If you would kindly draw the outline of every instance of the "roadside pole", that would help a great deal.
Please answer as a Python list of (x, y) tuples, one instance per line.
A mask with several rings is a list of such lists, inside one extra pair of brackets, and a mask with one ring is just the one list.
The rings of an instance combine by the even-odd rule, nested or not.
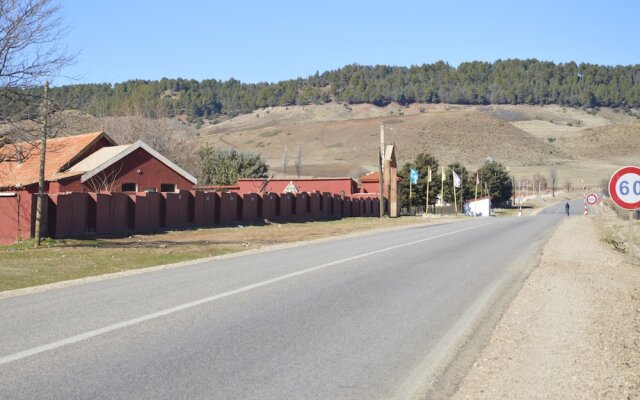
[(635, 257), (634, 244), (633, 223), (634, 211), (630, 209), (629, 214), (628, 236), (629, 244), (629, 262), (634, 265)]
[(475, 192), (474, 201), (474, 207), (473, 216), (475, 217), (477, 213), (475, 210), (476, 210), (478, 206), (477, 203), (477, 195), (479, 179), (478, 177), (478, 173), (477, 171), (476, 176)]
[(441, 202), (441, 216), (443, 215), (444, 201), (443, 192), (445, 177), (444, 166), (442, 167), (441, 184), (440, 200)]
[(640, 167), (634, 166), (626, 166), (616, 171), (611, 177), (608, 186), (611, 199), (618, 207), (629, 211), (628, 238), (628, 245), (629, 261), (632, 265), (635, 261), (634, 236), (633, 232), (634, 228), (633, 217), (636, 210), (640, 209)]
[(426, 195), (425, 214), (429, 215), (429, 190), (431, 178), (431, 171), (429, 166), (428, 173), (426, 191)]
[(410, 185), (409, 202), (409, 210), (408, 210), (410, 215), (413, 215), (411, 214), (412, 210), (412, 179), (410, 176), (409, 182), (410, 180)]
[(384, 150), (384, 126), (382, 123), (380, 126), (380, 139), (379, 162), (379, 217), (382, 218), (384, 217), (384, 204), (383, 181), (383, 172)]

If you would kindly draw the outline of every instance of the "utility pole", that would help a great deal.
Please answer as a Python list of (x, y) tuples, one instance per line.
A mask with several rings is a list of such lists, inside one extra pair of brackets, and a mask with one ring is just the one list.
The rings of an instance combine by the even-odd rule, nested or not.
[(39, 247), (41, 243), (42, 215), (42, 211), (44, 199), (45, 173), (46, 144), (49, 128), (49, 113), (50, 115), (48, 92), (49, 86), (49, 82), (45, 80), (44, 91), (44, 100), (43, 104), (44, 120), (41, 139), (40, 148), (39, 180), (38, 185), (38, 195), (36, 204), (35, 237), (35, 247)]
[(296, 149), (296, 159), (295, 164), (297, 176), (299, 179), (302, 169), (302, 161), (301, 148), (300, 144), (297, 144)]
[(384, 215), (384, 204), (383, 181), (383, 171), (384, 149), (384, 126), (382, 123), (380, 126), (380, 138), (379, 161), (379, 215), (381, 219)]

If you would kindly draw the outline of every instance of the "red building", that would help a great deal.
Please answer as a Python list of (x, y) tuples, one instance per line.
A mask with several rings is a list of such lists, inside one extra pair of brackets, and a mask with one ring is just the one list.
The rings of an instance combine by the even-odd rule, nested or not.
[[(80, 135), (47, 140), (45, 172), (45, 193), (110, 191), (117, 192), (177, 192), (181, 190), (191, 190), (197, 179), (141, 141), (128, 145), (118, 146), (104, 131)], [(13, 191), (17, 190), (33, 193), (37, 193), (40, 153), (39, 141), (34, 144), (22, 143), (15, 145), (6, 145), (0, 149), (0, 191)]]
[(375, 171), (361, 177), (360, 176), (361, 186), (361, 193), (374, 193), (378, 194), (380, 191), (380, 184), (379, 180), (380, 176), (379, 172)]
[[(178, 193), (182, 190), (191, 190), (196, 183), (196, 178), (141, 141), (128, 145), (118, 146), (104, 131), (80, 135), (47, 140), (45, 171), (45, 192), (49, 194), (72, 192), (124, 192), (133, 195), (137, 192), (155, 192)], [(33, 233), (34, 194), (38, 191), (40, 152), (40, 142), (28, 143), (6, 144), (0, 148), (0, 243), (12, 243), (17, 239), (30, 237)]]
[(261, 179), (238, 179), (236, 190), (240, 193), (266, 193), (270, 192), (277, 193), (327, 192), (334, 194), (345, 195), (350, 195), (358, 192), (357, 182), (349, 177), (340, 177), (336, 178), (283, 178)]

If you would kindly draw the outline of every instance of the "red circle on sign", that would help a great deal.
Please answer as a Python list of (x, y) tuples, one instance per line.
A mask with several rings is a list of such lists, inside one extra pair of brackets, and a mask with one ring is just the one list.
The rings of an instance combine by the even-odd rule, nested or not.
[[(622, 194), (618, 193), (618, 182), (620, 178), (628, 174), (637, 175), (636, 182), (640, 182), (640, 168), (633, 166), (628, 166), (620, 169), (613, 174), (609, 182), (608, 186), (610, 195), (615, 204), (624, 209), (630, 210), (634, 210), (640, 208), (640, 200), (633, 202), (628, 202), (621, 198)], [(634, 190), (633, 187), (628, 190)], [(633, 184), (630, 186), (634, 186)]]
[(586, 196), (586, 203), (589, 205), (594, 205), (598, 203), (598, 196), (595, 194), (591, 193)]

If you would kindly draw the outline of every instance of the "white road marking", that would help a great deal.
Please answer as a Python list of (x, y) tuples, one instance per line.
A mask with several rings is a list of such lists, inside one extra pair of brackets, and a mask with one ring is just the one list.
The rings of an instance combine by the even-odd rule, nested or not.
[(122, 329), (198, 306), (279, 282), (347, 262), (377, 254), (425, 242), (493, 224), (498, 222), (490, 222), (434, 236), (376, 250), (350, 257), (330, 262), (299, 271), (263, 281), (219, 294), (152, 313), (93, 330), (63, 339), (12, 354), (0, 357), (0, 365), (9, 363), (68, 345), (86, 340), (104, 334)]

